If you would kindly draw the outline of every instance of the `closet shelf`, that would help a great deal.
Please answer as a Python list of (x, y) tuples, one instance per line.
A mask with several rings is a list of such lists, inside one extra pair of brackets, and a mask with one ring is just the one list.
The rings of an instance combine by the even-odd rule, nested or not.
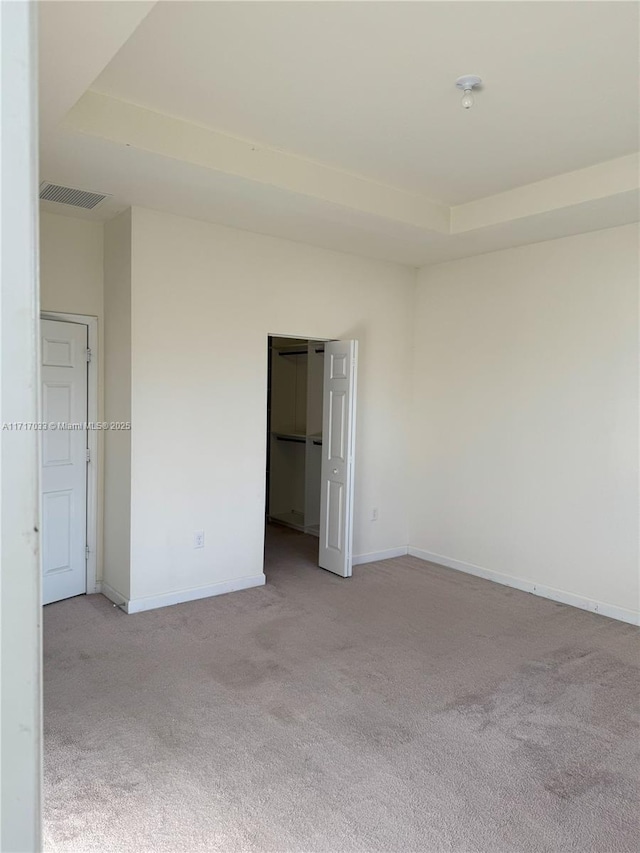
[(302, 355), (307, 356), (309, 351), (305, 349), (301, 349), (297, 348), (295, 349), (286, 349), (278, 350), (278, 356), (300, 356)]
[(304, 443), (306, 440), (306, 435), (303, 433), (283, 431), (273, 431), (272, 434), (276, 439)]
[(308, 434), (294, 430), (275, 430), (271, 432), (272, 437), (300, 441), (311, 440), (315, 443), (322, 444), (322, 433)]

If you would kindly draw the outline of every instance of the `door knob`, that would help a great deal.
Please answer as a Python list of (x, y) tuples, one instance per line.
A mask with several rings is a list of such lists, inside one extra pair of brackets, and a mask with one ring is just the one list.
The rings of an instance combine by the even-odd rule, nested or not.
[(336, 468), (333, 469), (333, 474), (336, 475), (338, 474), (338, 469)]

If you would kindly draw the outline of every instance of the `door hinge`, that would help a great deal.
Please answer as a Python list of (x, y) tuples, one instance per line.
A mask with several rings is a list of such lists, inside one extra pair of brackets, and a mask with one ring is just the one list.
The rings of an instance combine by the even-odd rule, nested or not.
[(90, 556), (90, 550), (88, 544), (85, 548), (85, 560), (89, 561), (88, 560)]
[(88, 464), (91, 460), (91, 452), (89, 448), (86, 448), (86, 461)]
[(86, 360), (88, 363), (91, 362), (92, 358), (92, 353), (91, 348), (88, 347), (86, 350)]

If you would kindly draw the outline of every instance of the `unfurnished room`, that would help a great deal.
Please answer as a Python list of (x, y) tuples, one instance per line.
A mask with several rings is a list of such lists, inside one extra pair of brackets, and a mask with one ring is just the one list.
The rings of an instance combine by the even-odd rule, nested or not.
[(49, 2), (2, 3), (2, 372), (2, 850), (60, 853), (630, 853), (640, 848), (639, 151), (640, 4), (636, 2), (213, 2)]

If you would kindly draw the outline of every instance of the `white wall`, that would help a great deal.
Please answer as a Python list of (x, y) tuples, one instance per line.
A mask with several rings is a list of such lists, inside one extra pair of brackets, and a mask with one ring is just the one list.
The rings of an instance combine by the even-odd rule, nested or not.
[(570, 593), (589, 607), (629, 617), (638, 612), (638, 227), (631, 225), (456, 261), (420, 270), (417, 297), (412, 456), (411, 548), (439, 562), (462, 563), (507, 576), (507, 580)]
[[(415, 272), (405, 267), (363, 259), (251, 233), (137, 208), (133, 212), (132, 340), (132, 490), (131, 597), (135, 600), (262, 574), (263, 565), (267, 362), (267, 337), (270, 333), (322, 338), (356, 338), (360, 340), (354, 553), (358, 555), (406, 546), (408, 534), (406, 502), (408, 423), (410, 396), (411, 335)], [(193, 532), (204, 529), (207, 543), (203, 550), (192, 549)], [(379, 507), (379, 521), (370, 522), (371, 507)]]
[[(132, 267), (131, 211), (127, 210), (104, 225), (105, 339), (104, 400), (106, 421), (131, 422), (131, 374), (132, 366), (131, 335), (131, 289)], [(110, 430), (104, 433), (105, 458), (104, 485), (104, 557), (103, 590), (119, 602), (128, 600), (130, 593), (131, 458), (131, 432), (124, 430)]]
[(40, 297), (42, 310), (96, 316), (102, 322), (103, 312), (103, 223), (42, 211), (40, 216)]
[[(133, 464), (128, 435), (106, 435), (111, 451), (105, 461), (109, 498), (106, 512), (109, 585), (124, 598), (144, 599), (255, 576), (261, 572), (267, 334), (276, 333), (324, 338), (357, 336), (361, 348), (354, 554), (361, 556), (409, 546), (424, 556), (544, 592), (553, 589), (591, 607), (601, 604), (631, 612), (638, 607), (637, 500), (637, 227), (627, 226), (461, 260), (419, 271), (416, 303), (415, 273), (409, 269), (137, 208), (105, 225), (106, 303), (102, 305), (102, 225), (45, 213), (42, 224), (42, 308), (106, 316), (108, 389), (105, 420), (133, 420)], [(206, 530), (206, 549), (192, 549), (193, 531)], [(414, 425), (411, 465), (406, 444), (411, 419)], [(369, 521), (372, 507), (379, 507), (379, 522)], [(135, 571), (129, 585), (129, 552)], [(413, 411), (409, 405), (413, 362)]]
[[(104, 420), (104, 308), (103, 263), (103, 223), (48, 212), (40, 211), (40, 302), (42, 311), (77, 314), (98, 317), (98, 420)], [(103, 578), (103, 502), (104, 476), (104, 436), (98, 431), (97, 536), (96, 573), (98, 582)]]
[[(0, 708), (0, 849), (17, 853), (40, 850), (42, 727), (41, 702), (41, 597), (39, 543), (39, 481), (37, 432), (33, 430), (0, 430), (0, 625), (1, 677)], [(37, 163), (35, 37), (35, 5), (23, 3), (0, 3), (0, 75), (2, 80), (0, 119), (0, 183), (2, 187), (0, 226), (0, 423), (38, 421), (38, 371), (37, 320), (38, 316)]]

